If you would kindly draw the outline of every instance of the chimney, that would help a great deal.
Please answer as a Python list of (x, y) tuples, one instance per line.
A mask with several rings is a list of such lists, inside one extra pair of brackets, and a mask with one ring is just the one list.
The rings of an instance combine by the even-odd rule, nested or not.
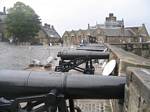
[(90, 24), (88, 24), (88, 29), (90, 29)]
[(53, 24), (52, 26), (52, 30), (55, 30)]
[(113, 13), (109, 13), (109, 17), (113, 17)]
[(6, 7), (3, 7), (3, 13), (6, 14)]
[(47, 28), (50, 29), (51, 25), (50, 27), (50, 24), (47, 24)]

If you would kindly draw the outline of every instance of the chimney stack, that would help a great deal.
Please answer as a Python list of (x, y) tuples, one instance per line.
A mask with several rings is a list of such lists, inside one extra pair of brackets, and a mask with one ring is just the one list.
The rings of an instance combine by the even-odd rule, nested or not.
[(90, 24), (88, 24), (88, 29), (90, 29)]
[(3, 7), (3, 13), (6, 14), (6, 7)]
[(53, 24), (52, 26), (52, 30), (55, 30)]

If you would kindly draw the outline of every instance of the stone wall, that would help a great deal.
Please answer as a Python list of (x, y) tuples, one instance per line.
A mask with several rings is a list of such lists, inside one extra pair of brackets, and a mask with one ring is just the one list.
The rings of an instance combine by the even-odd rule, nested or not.
[[(150, 91), (150, 70), (142, 69), (145, 68), (150, 69), (150, 60), (126, 51), (118, 47), (110, 45), (107, 45), (110, 50), (110, 60), (113, 59), (114, 59), (117, 61), (117, 65), (114, 71), (114, 74), (118, 74), (120, 76), (126, 76), (127, 78), (127, 83), (125, 87), (125, 98), (120, 100), (112, 100), (113, 112), (150, 112), (150, 107), (147, 106), (150, 104), (150, 95), (149, 97)], [(135, 67), (134, 69), (132, 68), (132, 69), (128, 67)]]
[(114, 59), (117, 60), (117, 66), (116, 71), (118, 75), (126, 74), (126, 71), (127, 67), (136, 67), (149, 68), (150, 70), (150, 60), (143, 57), (137, 55), (130, 52), (128, 52), (124, 50), (121, 48), (111, 45), (107, 45), (110, 50), (110, 59)]
[(150, 69), (148, 70), (149, 69), (135, 68), (128, 68), (127, 73), (127, 83), (125, 88), (125, 92), (124, 107), (124, 112), (150, 112)]
[(125, 50), (133, 53), (143, 57), (146, 58), (150, 58), (150, 43), (148, 42), (141, 42), (143, 43), (139, 42), (131, 42), (133, 43), (129, 43), (119, 44), (120, 43), (113, 44), (111, 44), (121, 48)]
[(111, 44), (112, 43), (126, 43), (135, 41), (133, 37), (127, 36), (106, 36), (106, 41), (104, 42), (109, 43)]

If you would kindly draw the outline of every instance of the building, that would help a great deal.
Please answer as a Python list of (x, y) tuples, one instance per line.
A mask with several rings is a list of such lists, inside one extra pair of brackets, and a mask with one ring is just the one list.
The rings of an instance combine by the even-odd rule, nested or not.
[[(35, 44), (51, 44), (49, 43), (53, 44), (57, 44), (60, 43), (61, 39), (60, 35), (58, 34), (53, 25), (45, 24), (43, 27), (41, 24), (41, 29), (38, 34), (38, 37), (37, 35), (32, 43)], [(6, 29), (5, 19), (7, 15), (6, 13), (6, 9), (4, 6), (3, 11), (4, 12), (0, 12), (0, 41), (1, 41), (5, 40), (4, 35), (5, 27)]]
[(69, 31), (65, 31), (65, 32), (62, 37), (64, 44), (69, 45), (77, 45), (82, 41), (80, 40), (85, 40), (89, 41), (89, 37), (96, 37), (96, 41), (99, 43), (119, 43), (136, 42), (141, 42), (148, 41), (149, 39), (149, 35), (146, 28), (144, 24), (140, 25), (142, 26), (132, 27), (124, 27), (124, 20), (117, 20), (117, 17), (114, 16), (112, 12), (111, 14), (110, 12), (109, 17), (106, 17), (105, 20), (104, 24), (97, 24), (94, 26), (90, 26), (88, 23), (88, 28), (84, 30), (80, 30), (82, 29), (75, 31), (76, 30)]
[(53, 45), (57, 44), (61, 42), (61, 37), (60, 36), (55, 29), (53, 25), (45, 24), (43, 25), (45, 26), (41, 26), (41, 30), (39, 32), (37, 37), (36, 35), (35, 42), (33, 43), (40, 44), (44, 44), (42, 45), (48, 44), (49, 45), (51, 43)]
[(5, 24), (6, 12), (6, 8), (4, 6), (3, 11), (4, 12), (0, 12), (0, 40), (1, 42), (4, 38), (4, 32), (6, 25)]

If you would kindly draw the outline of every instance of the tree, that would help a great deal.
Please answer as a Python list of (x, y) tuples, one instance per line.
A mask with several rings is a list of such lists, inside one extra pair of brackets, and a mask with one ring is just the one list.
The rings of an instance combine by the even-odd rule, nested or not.
[(8, 38), (13, 37), (13, 40), (16, 42), (31, 42), (37, 34), (39, 31), (41, 27), (41, 23), (39, 17), (30, 6), (28, 6), (21, 2), (18, 2), (14, 4), (13, 8), (8, 9), (8, 13), (6, 19), (6, 34)]

